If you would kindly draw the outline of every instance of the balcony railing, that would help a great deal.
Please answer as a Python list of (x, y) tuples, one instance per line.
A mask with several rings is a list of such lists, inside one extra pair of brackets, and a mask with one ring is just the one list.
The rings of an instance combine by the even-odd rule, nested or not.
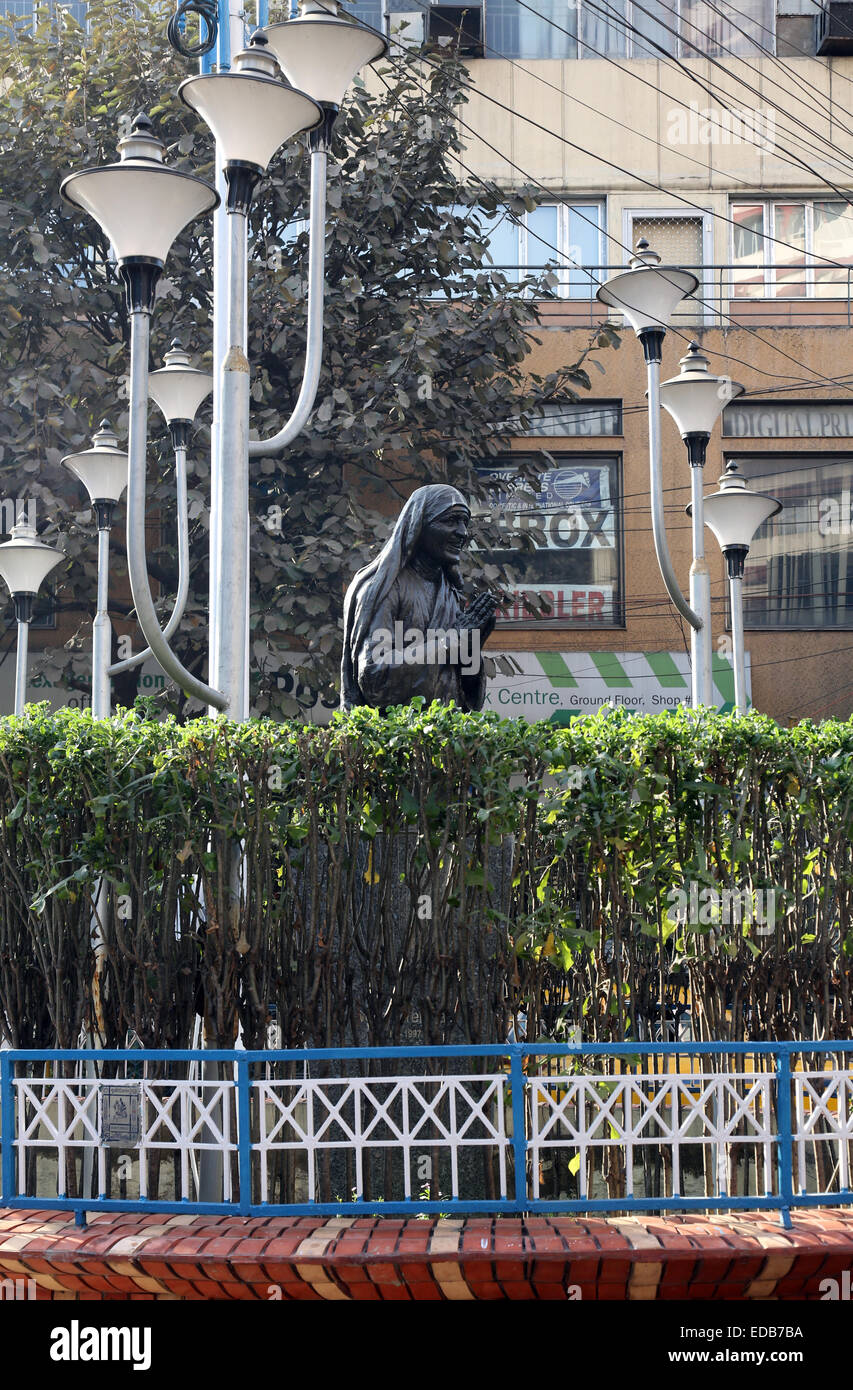
[[(652, 1043), (265, 1051), (0, 1051), (0, 1148), (2, 1152), (2, 1205), (9, 1207), (93, 1210), (268, 1214), (737, 1210), (779, 1210), (786, 1225), (793, 1206), (853, 1205), (853, 1042), (780, 1044)], [(214, 1163), (216, 1200), (200, 1200), (199, 1170)]]
[[(745, 266), (730, 264), (687, 266), (701, 282), (695, 295), (683, 301), (672, 322), (708, 327), (743, 326), (852, 326), (851, 297), (853, 290), (853, 266), (822, 264), (799, 268), (765, 264)], [(558, 280), (553, 289), (554, 299), (538, 300), (542, 320), (555, 326), (590, 326), (620, 317), (595, 300), (596, 291), (608, 278), (625, 270), (625, 265), (588, 265), (573, 267), (554, 264), (534, 266), (497, 265), (493, 267), (515, 282), (550, 271)]]

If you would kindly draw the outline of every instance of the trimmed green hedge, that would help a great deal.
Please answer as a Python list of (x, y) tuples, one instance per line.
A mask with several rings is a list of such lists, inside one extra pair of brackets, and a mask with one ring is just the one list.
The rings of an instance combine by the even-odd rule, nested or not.
[[(71, 1045), (97, 1021), (107, 1045), (122, 1045), (131, 1028), (147, 1046), (187, 1046), (196, 1012), (204, 1013), (212, 1040), (230, 1044), (240, 1023), (247, 1046), (263, 1045), (271, 1004), (287, 1045), (414, 1041), (413, 1018), (427, 1042), (500, 1039), (522, 1013), (529, 1037), (562, 1036), (575, 1027), (593, 1039), (650, 1036), (670, 1002), (689, 993), (696, 1037), (849, 1037), (853, 866), (853, 723), (780, 727), (766, 717), (669, 712), (646, 717), (607, 710), (560, 727), (413, 705), (387, 715), (361, 708), (321, 728), (292, 723), (155, 722), (134, 711), (104, 722), (82, 712), (37, 707), (0, 723), (0, 1024), (15, 1046)], [(693, 885), (694, 901), (703, 890), (773, 894), (775, 922), (676, 921), (672, 891)], [(92, 913), (99, 880), (107, 884), (97, 1010), (93, 1002)], [(511, 861), (511, 891), (496, 880)]]

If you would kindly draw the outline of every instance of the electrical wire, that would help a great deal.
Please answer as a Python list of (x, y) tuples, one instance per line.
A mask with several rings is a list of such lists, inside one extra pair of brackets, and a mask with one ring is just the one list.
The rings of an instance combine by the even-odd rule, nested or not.
[[(477, 131), (461, 119), (457, 113), (451, 111), (444, 103), (436, 102), (426, 88), (415, 79), (416, 84), (425, 96), (451, 115), (461, 128), (468, 131), (471, 135), (492, 151), (529, 181), (545, 191), (549, 196), (553, 197), (553, 190), (548, 189), (525, 171)], [(836, 383), (830, 379), (819, 374), (815, 374), (807, 365), (777, 345), (762, 337), (755, 328), (742, 324), (737, 324), (730, 314), (720, 310), (721, 315), (727, 319), (734, 326), (750, 334), (754, 339), (791, 362), (803, 370), (812, 373), (808, 383), (817, 382), (829, 386), (832, 390), (837, 390)], [(537, 128), (549, 134), (574, 149), (581, 151), (581, 147), (554, 132), (549, 130), (538, 122), (520, 112), (515, 112), (504, 103), (484, 93), (478, 92), (480, 96), (496, 105), (509, 114), (531, 124)], [(723, 351), (716, 349), (706, 348), (710, 354), (721, 357), (728, 361), (733, 361), (759, 371), (767, 375), (776, 375), (756, 366), (754, 363), (746, 363)], [(578, 213), (582, 220), (586, 221), (600, 231), (609, 240), (617, 244), (621, 249), (633, 256), (633, 251), (622, 243), (620, 239), (605, 229), (600, 228), (598, 223), (591, 220)], [(695, 293), (690, 297), (694, 302), (708, 308), (715, 308)], [(689, 342), (690, 338), (670, 325), (670, 331), (684, 341)], [(639, 180), (660, 192), (667, 193), (661, 186), (644, 179)], [(600, 156), (591, 156), (623, 172), (628, 172)], [(459, 159), (458, 155), (454, 155), (455, 160), (470, 173), (474, 173)], [(722, 214), (716, 214), (712, 212), (710, 215), (719, 217), (735, 226), (731, 218), (724, 218)], [(468, 83), (463, 83), (470, 90), (479, 91)], [(688, 203), (692, 207), (699, 207), (694, 203)], [(708, 213), (708, 209), (700, 209), (704, 213)], [(523, 0), (516, 0), (516, 3), (523, 3)], [(479, 175), (473, 175), (481, 182)], [(551, 248), (557, 250), (560, 255), (559, 248)], [(589, 151), (583, 150), (588, 155)], [(538, 237), (540, 241), (545, 239)], [(676, 193), (674, 196), (680, 198)]]
[[(730, 77), (744, 85), (751, 94), (768, 101), (766, 96), (719, 62), (718, 55), (708, 53), (707, 48), (710, 35), (699, 26), (679, 13), (677, 9), (665, 0), (655, 0), (660, 7), (673, 15), (682, 28), (685, 24), (696, 33), (703, 42), (702, 46), (669, 25), (661, 25), (670, 32), (680, 36), (682, 45), (686, 44), (695, 51), (684, 56), (690, 58), (702, 58), (712, 63)], [(795, 95), (793, 90), (756, 68), (745, 55), (735, 54), (731, 48), (717, 38), (712, 44), (735, 62), (745, 67), (762, 81), (768, 79), (787, 96)], [(707, 6), (729, 23), (775, 63), (775, 55), (770, 53), (742, 29), (733, 23), (729, 17), (710, 0), (703, 0)], [(824, 140), (822, 136), (795, 115), (793, 119), (810, 135), (814, 136), (820, 143), (815, 152), (821, 153)], [(853, 136), (853, 132), (838, 121), (836, 112), (829, 112), (830, 119), (839, 124), (846, 134)], [(633, 0), (633, 7), (648, 15), (653, 14), (637, 0)], [(824, 94), (811, 84), (807, 84), (813, 95), (817, 95), (823, 103)], [(778, 110), (782, 110), (771, 96), (770, 103)], [(837, 109), (847, 115), (851, 114), (839, 105)], [(845, 158), (849, 163), (851, 156), (846, 154)], [(609, 4), (609, 0), (602, 0), (603, 3)]]
[[(566, 141), (564, 137), (560, 136), (554, 131), (548, 130), (546, 127), (540, 126), (538, 128), (570, 145), (574, 149), (586, 154), (602, 163), (607, 164), (618, 172), (625, 175), (633, 180), (635, 179), (657, 192), (663, 193), (667, 196), (671, 196), (693, 209), (705, 214), (709, 214), (715, 218), (723, 221), (736, 228), (740, 225), (732, 219), (720, 213), (696, 203), (682, 195), (671, 190), (664, 189), (660, 184), (656, 184), (651, 181), (644, 179), (640, 176), (632, 173), (621, 166), (614, 164), (603, 156), (598, 155), (580, 146), (572, 144), (572, 142)], [(681, 101), (676, 97), (671, 93), (666, 92), (658, 85), (650, 82), (631, 69), (623, 67), (620, 63), (616, 62), (590, 45), (585, 44), (584, 47), (590, 47), (596, 54), (614, 65), (619, 71), (649, 87), (659, 96), (661, 95), (670, 96), (673, 101)], [(763, 239), (768, 242), (782, 246), (786, 249), (795, 251), (799, 254), (803, 249), (774, 236), (767, 235)], [(544, 16), (539, 16), (537, 11), (530, 11), (554, 28), (570, 37), (574, 37), (569, 30), (567, 30), (552, 20)], [(503, 57), (497, 50), (489, 49), (489, 51), (495, 53), (495, 56), (500, 58), (515, 67), (519, 67), (522, 72), (529, 76), (536, 76), (529, 70), (520, 66), (515, 59), (503, 59)], [(468, 89), (485, 100), (496, 101), (496, 99), (492, 98), (475, 85), (469, 82), (465, 84)], [(831, 266), (838, 266), (838, 263), (827, 257), (812, 253), (813, 260), (819, 260)], [(672, 146), (665, 146), (662, 142), (650, 137), (641, 137), (650, 139), (659, 148), (669, 153), (672, 153)], [(430, 7), (423, 0), (411, 0), (419, 9), (428, 14)], [(570, 93), (562, 92), (562, 88), (556, 88), (555, 84), (547, 83), (562, 93), (563, 97), (572, 100), (578, 100)], [(530, 119), (521, 112), (515, 111), (511, 113), (525, 121)], [(514, 0), (522, 8), (530, 10), (530, 6), (524, 3), (524, 0)], [(605, 119), (611, 119), (606, 112), (599, 111), (596, 114)], [(425, 55), (422, 55), (425, 61), (429, 63), (433, 66), (436, 66), (435, 62)], [(839, 197), (844, 201), (849, 201), (846, 194), (839, 192)], [(592, 0), (584, 0), (588, 5), (592, 3)], [(619, 243), (617, 243), (625, 250), (630, 250)], [(660, 54), (655, 54), (651, 56), (658, 58)], [(506, 159), (508, 163), (512, 164), (512, 161)], [(728, 107), (729, 114), (736, 114), (731, 112)], [(511, 108), (504, 107), (505, 111)], [(821, 178), (821, 176), (816, 174), (816, 177)], [(632, 132), (637, 135), (640, 132)], [(851, 162), (853, 162), (853, 156), (851, 156)], [(547, 190), (553, 194), (553, 190)], [(503, 104), (497, 102), (498, 106)], [(585, 102), (580, 104), (586, 106)], [(611, 237), (610, 240), (617, 240)], [(592, 8), (597, 8), (594, 4)], [(539, 123), (532, 122), (534, 125)], [(592, 109), (587, 106), (586, 109)], [(704, 164), (702, 167), (707, 168)], [(607, 0), (603, 1), (607, 4)]]
[[(584, 7), (599, 14), (612, 26), (638, 36), (640, 42), (650, 46), (649, 55), (665, 63), (668, 71), (676, 71), (717, 101), (722, 101), (723, 107), (730, 114), (735, 114), (725, 103), (717, 92), (677, 58), (673, 58), (615, 10), (608, 0), (584, 0)], [(852, 159), (850, 155), (838, 149), (817, 132), (803, 125), (818, 142), (815, 152), (825, 156), (825, 149), (831, 149), (848, 165)], [(548, 25), (571, 38), (577, 37), (562, 25), (535, 10), (524, 0), (513, 0), (519, 7), (530, 12)], [(810, 173), (820, 181), (829, 182), (797, 155), (777, 141), (776, 150), (787, 156), (788, 160)], [(701, 52), (698, 56), (720, 68), (729, 77), (760, 97), (744, 80), (724, 67), (707, 52)], [(678, 37), (678, 32), (642, 5), (639, 0), (633, 0), (633, 6), (651, 17), (657, 25)], [(676, 101), (681, 100), (657, 85), (651, 84), (657, 92)], [(583, 41), (583, 45), (608, 61), (608, 56)], [(783, 133), (792, 139), (803, 139), (788, 128), (783, 128)], [(634, 76), (630, 69), (615, 63), (620, 70), (630, 76)], [(844, 201), (849, 201), (849, 194), (836, 190)], [(733, 54), (734, 61), (742, 61)], [(753, 138), (750, 143), (759, 144)], [(702, 31), (706, 40), (709, 36)]]

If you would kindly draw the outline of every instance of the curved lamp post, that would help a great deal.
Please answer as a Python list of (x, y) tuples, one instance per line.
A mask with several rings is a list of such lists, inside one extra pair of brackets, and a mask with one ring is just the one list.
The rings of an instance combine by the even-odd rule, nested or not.
[[(175, 338), (164, 358), (165, 366), (149, 374), (149, 396), (158, 406), (167, 422), (174, 456), (177, 497), (176, 504), (178, 551), (178, 585), (173, 610), (162, 632), (163, 640), (168, 641), (179, 625), (185, 609), (189, 591), (189, 537), (186, 464), (190, 431), (197, 411), (213, 388), (213, 376), (190, 366), (190, 360), (179, 339)], [(111, 677), (142, 665), (152, 654), (150, 646), (108, 667)]]
[[(745, 670), (745, 645), (743, 621), (743, 578), (745, 561), (755, 534), (763, 523), (782, 510), (782, 502), (768, 495), (753, 492), (738, 473), (736, 464), (732, 460), (719, 480), (719, 492), (704, 498), (704, 522), (714, 534), (719, 543), (726, 561), (730, 595), (735, 685), (735, 705), (738, 712), (745, 713), (747, 708)], [(692, 502), (686, 509), (689, 515), (694, 513)]]
[[(702, 690), (702, 672), (710, 670), (710, 603), (699, 613), (683, 595), (673, 568), (665, 530), (661, 462), (660, 405), (660, 368), (663, 342), (671, 317), (681, 300), (695, 291), (700, 281), (692, 272), (673, 266), (662, 266), (660, 256), (650, 249), (647, 241), (641, 237), (629, 269), (610, 278), (596, 291), (599, 301), (622, 312), (642, 344), (647, 370), (647, 387), (652, 530), (659, 567), (667, 590), (677, 610), (691, 624), (692, 676), (692, 702), (696, 708), (706, 695), (709, 703), (711, 692)], [(691, 569), (691, 603), (695, 598)], [(703, 652), (706, 644), (709, 652), (707, 660)]]
[(29, 625), (32, 619), (34, 601), (45, 578), (64, 557), (63, 551), (38, 541), (35, 526), (22, 521), (12, 527), (10, 540), (0, 545), (0, 576), (11, 593), (14, 602), (17, 625), (17, 645), (14, 713), (19, 716), (23, 713), (26, 701), (26, 692)]
[[(348, 86), (360, 68), (382, 56), (389, 46), (382, 34), (343, 15), (336, 0), (302, 0), (301, 15), (258, 32), (228, 67), (231, 37), (220, 51), (221, 71), (201, 73), (181, 83), (180, 98), (203, 118), (215, 136), (217, 178), (222, 177), (223, 207), (216, 190), (201, 180), (165, 166), (164, 149), (146, 116), (136, 117), (130, 136), (119, 142), (119, 162), (70, 174), (61, 185), (62, 196), (94, 217), (110, 240), (127, 290), (131, 340), (128, 512), (128, 568), (138, 621), (153, 656), (185, 693), (238, 720), (248, 716), (249, 590), (248, 458), (280, 452), (306, 424), (316, 398), (322, 351), (327, 157), (333, 126)], [(193, 218), (214, 210), (214, 401), (211, 456), (209, 686), (182, 667), (159, 626), (148, 579), (144, 536), (149, 324), (157, 281), (173, 240)], [(307, 130), (311, 148), (310, 237), (307, 309), (308, 329), (303, 379), (291, 417), (271, 439), (249, 441), (249, 364), (247, 358), (247, 219), (253, 193), (271, 158), (282, 145)]]
[(680, 362), (680, 374), (660, 385), (660, 402), (674, 420), (686, 445), (691, 476), (692, 518), (692, 562), (690, 574), (690, 602), (702, 619), (702, 629), (693, 629), (692, 678), (694, 705), (712, 703), (711, 595), (710, 577), (704, 550), (703, 503), (703, 471), (709, 439), (716, 423), (726, 404), (744, 391), (743, 386), (727, 377), (713, 376), (709, 370), (709, 359), (701, 353), (698, 344), (693, 342)]
[(323, 118), (310, 137), (311, 152), (306, 356), (300, 392), (289, 420), (268, 440), (252, 440), (249, 445), (250, 458), (280, 453), (304, 429), (316, 396), (322, 359), (327, 159), (334, 125), (347, 89), (360, 68), (381, 58), (389, 50), (386, 38), (376, 31), (342, 16), (336, 0), (302, 0), (299, 17), (264, 27), (264, 35), (287, 80), (296, 88), (309, 93), (318, 104)]
[(96, 517), (98, 529), (98, 560), (96, 613), (93, 624), (91, 713), (98, 718), (108, 718), (111, 712), (111, 685), (109, 672), (112, 630), (108, 612), (109, 561), (109, 541), (114, 509), (127, 485), (128, 475), (128, 455), (121, 449), (108, 421), (104, 420), (93, 438), (92, 449), (65, 457), (60, 462), (84, 484)]
[(96, 220), (113, 245), (120, 275), (125, 285), (130, 327), (130, 387), (128, 452), (127, 557), (132, 596), (139, 623), (148, 644), (165, 672), (185, 691), (223, 710), (228, 698), (195, 678), (178, 660), (163, 637), (152, 598), (147, 567), (145, 537), (149, 338), (157, 283), (173, 241), (190, 221), (218, 205), (218, 194), (202, 180), (164, 166), (165, 145), (155, 136), (148, 116), (136, 116), (130, 134), (119, 142), (119, 163), (73, 173), (64, 180), (59, 191), (66, 200), (83, 209)]

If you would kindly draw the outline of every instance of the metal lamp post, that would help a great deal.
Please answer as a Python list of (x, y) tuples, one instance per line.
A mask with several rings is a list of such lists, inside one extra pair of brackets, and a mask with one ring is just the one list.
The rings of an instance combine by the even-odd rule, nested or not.
[[(640, 239), (628, 270), (612, 277), (598, 289), (597, 298), (606, 305), (622, 312), (633, 328), (642, 345), (647, 368), (651, 516), (655, 551), (664, 584), (676, 608), (691, 626), (692, 702), (694, 708), (710, 702), (711, 640), (710, 592), (702, 549), (698, 556), (694, 553), (690, 576), (690, 603), (683, 595), (673, 568), (665, 530), (662, 479), (660, 419), (661, 394), (660, 373), (663, 340), (673, 313), (681, 300), (695, 291), (699, 282), (692, 272), (673, 266), (662, 266), (660, 256), (650, 249), (646, 239)], [(708, 685), (704, 688), (704, 672), (708, 674)]]
[(111, 712), (111, 691), (110, 670), (112, 629), (108, 611), (109, 561), (109, 539), (115, 507), (127, 485), (128, 473), (128, 455), (118, 447), (118, 441), (108, 421), (104, 419), (93, 439), (92, 449), (65, 457), (60, 461), (84, 484), (96, 517), (98, 529), (98, 560), (96, 614), (93, 623), (92, 678), (92, 715), (97, 718), (108, 718)]
[[(164, 149), (146, 116), (136, 117), (130, 136), (119, 142), (119, 163), (71, 174), (62, 182), (62, 196), (94, 217), (110, 240), (127, 292), (131, 329), (129, 464), (127, 523), (128, 568), (137, 619), (151, 653), (184, 693), (237, 720), (247, 718), (249, 705), (249, 458), (281, 452), (305, 426), (316, 397), (322, 356), (327, 159), (333, 125), (350, 81), (362, 66), (387, 52), (384, 36), (343, 16), (336, 0), (303, 0), (301, 15), (257, 33), (228, 69), (193, 76), (180, 85), (181, 100), (200, 114), (215, 136), (217, 179), (221, 174), (224, 206), (216, 213), (214, 232), (214, 403), (211, 457), (209, 667), (207, 685), (182, 667), (167, 641), (180, 618), (179, 601), (164, 632), (160, 629), (150, 592), (145, 551), (145, 469), (148, 388), (170, 422), (175, 450), (180, 544), (184, 475), (178, 421), (193, 418), (184, 406), (180, 416), (159, 392), (172, 389), (166, 372), (187, 365), (173, 357), (161, 373), (148, 374), (149, 328), (157, 281), (174, 238), (193, 218), (217, 208), (220, 200), (213, 186), (165, 166)], [(247, 358), (247, 221), (254, 190), (279, 146), (306, 130), (311, 134), (310, 227), (306, 359), (300, 391), (290, 419), (268, 440), (249, 440), (250, 367)], [(113, 673), (146, 657), (147, 651), (113, 667)]]
[[(166, 643), (179, 625), (185, 609), (189, 591), (189, 527), (187, 493), (187, 452), (192, 425), (198, 410), (213, 388), (213, 375), (192, 367), (180, 340), (175, 338), (164, 358), (164, 367), (149, 374), (149, 396), (157, 404), (169, 427), (175, 465), (178, 560), (178, 585), (172, 613), (161, 633)], [(150, 646), (109, 666), (110, 677), (141, 666), (152, 654)]]
[[(96, 613), (93, 624), (91, 712), (94, 718), (105, 719), (111, 715), (111, 690), (110, 669), (112, 629), (108, 611), (109, 589), (109, 542), (114, 510), (128, 483), (128, 454), (118, 447), (117, 437), (107, 420), (103, 420), (89, 450), (64, 457), (61, 462), (85, 487), (96, 518), (98, 530), (98, 559)], [(90, 935), (95, 961), (92, 983), (93, 1018), (87, 1036), (89, 1044), (103, 1039), (103, 1005), (102, 978), (106, 955), (105, 938), (108, 904), (108, 884), (104, 878), (98, 878), (93, 890)], [(91, 1192), (94, 1159), (90, 1149), (84, 1153), (82, 1191)], [(93, 1078), (96, 1074), (94, 1064), (86, 1064), (86, 1074)], [(89, 1114), (94, 1114), (94, 1090), (87, 1105)]]
[(130, 383), (128, 457), (127, 550), (129, 577), (137, 619), (150, 648), (166, 673), (189, 693), (223, 709), (227, 700), (184, 669), (162, 636), (153, 600), (147, 570), (145, 539), (149, 336), (157, 283), (173, 241), (189, 222), (217, 205), (219, 195), (200, 179), (167, 168), (164, 162), (165, 147), (155, 134), (147, 116), (136, 116), (130, 134), (119, 142), (120, 162), (68, 175), (61, 185), (61, 195), (93, 216), (111, 242), (125, 288), (130, 325)]
[(709, 359), (701, 353), (696, 342), (690, 344), (687, 355), (680, 360), (680, 374), (661, 384), (660, 391), (661, 404), (674, 420), (686, 445), (691, 476), (692, 562), (690, 577), (690, 600), (704, 623), (695, 635), (693, 670), (693, 704), (711, 705), (712, 698), (711, 594), (710, 573), (705, 559), (703, 515), (703, 472), (710, 435), (725, 405), (744, 391), (743, 386), (727, 377), (713, 376), (709, 370)]
[(279, 146), (299, 133), (319, 126), (323, 118), (320, 108), (307, 94), (284, 85), (275, 57), (268, 51), (265, 35), (256, 35), (248, 49), (236, 55), (230, 72), (196, 76), (182, 83), (179, 91), (184, 102), (199, 113), (216, 137), (217, 161), (222, 165), (227, 189), (226, 200), (228, 242), (225, 355), (217, 364), (216, 429), (214, 433), (211, 474), (211, 593), (210, 680), (224, 698), (223, 707), (231, 718), (241, 720), (248, 716), (249, 584), (249, 425), (250, 369), (247, 354), (247, 218), (255, 188)]
[(17, 625), (17, 645), (14, 713), (22, 716), (26, 702), (27, 667), (29, 625), (32, 619), (34, 601), (45, 578), (64, 557), (63, 551), (38, 541), (35, 526), (20, 520), (11, 530), (11, 539), (0, 545), (0, 576), (11, 593), (14, 602)]
[[(119, 163), (72, 174), (62, 183), (61, 194), (95, 218), (110, 241), (126, 288), (131, 330), (129, 469), (127, 520), (128, 567), (137, 620), (152, 654), (185, 694), (236, 720), (246, 719), (249, 707), (249, 458), (281, 452), (305, 427), (316, 397), (322, 356), (327, 160), (333, 126), (349, 83), (361, 67), (388, 51), (383, 36), (342, 16), (336, 0), (303, 0), (301, 15), (255, 35), (248, 48), (236, 54), (229, 69), (188, 78), (180, 87), (181, 100), (200, 114), (215, 136), (217, 178), (223, 197), (203, 181), (165, 167), (163, 147), (146, 116), (137, 116), (130, 135), (119, 143)], [(180, 664), (158, 622), (151, 595), (145, 552), (145, 482), (147, 431), (149, 326), (158, 278), (173, 240), (192, 219), (214, 210), (213, 399), (211, 454), (209, 662), (207, 685)], [(268, 440), (249, 441), (250, 367), (247, 357), (247, 225), (253, 193), (277, 148), (305, 130), (311, 132), (310, 224), (306, 355), (302, 384), (290, 419)], [(204, 1200), (221, 1190), (222, 1155), (207, 1147), (202, 1156), (199, 1190)], [(172, 360), (151, 390), (170, 422), (192, 417), (162, 396), (166, 370), (182, 365)], [(227, 872), (232, 907), (240, 906), (242, 857), (236, 845)], [(229, 24), (223, 69), (232, 46), (233, 26)], [(217, 1065), (208, 1063), (203, 1074), (213, 1080)], [(181, 517), (181, 474), (175, 457)]]
[[(763, 523), (782, 510), (782, 503), (769, 495), (753, 492), (738, 473), (736, 463), (730, 462), (721, 478), (718, 492), (704, 498), (704, 522), (717, 538), (726, 561), (730, 596), (735, 686), (735, 706), (739, 713), (745, 713), (747, 708), (745, 669), (745, 645), (743, 619), (743, 578), (745, 561), (754, 535)], [(686, 510), (696, 518), (692, 502)]]

